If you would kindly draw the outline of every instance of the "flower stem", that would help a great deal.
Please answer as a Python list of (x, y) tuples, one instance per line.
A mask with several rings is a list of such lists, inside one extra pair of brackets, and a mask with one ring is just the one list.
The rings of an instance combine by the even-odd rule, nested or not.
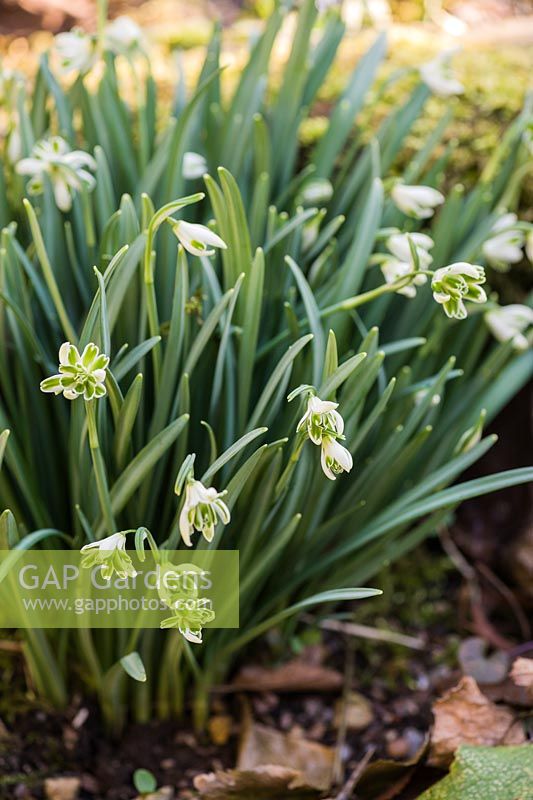
[(85, 405), (87, 418), (89, 441), (97, 488), (100, 504), (105, 523), (109, 531), (116, 532), (116, 526), (113, 514), (106, 473), (104, 462), (100, 448), (96, 420), (94, 401), (86, 401)]

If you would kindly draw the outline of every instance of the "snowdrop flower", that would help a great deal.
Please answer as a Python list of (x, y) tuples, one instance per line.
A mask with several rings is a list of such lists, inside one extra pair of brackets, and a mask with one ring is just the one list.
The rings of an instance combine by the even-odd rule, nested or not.
[(92, 568), (97, 565), (101, 565), (101, 574), (104, 580), (110, 580), (115, 571), (119, 578), (135, 577), (137, 573), (133, 566), (131, 559), (126, 550), (126, 533), (118, 532), (106, 538), (87, 544), (81, 548), (82, 557), (81, 566), (85, 568)]
[(143, 32), (139, 25), (130, 18), (126, 16), (119, 16), (106, 26), (104, 35), (107, 48), (115, 54), (130, 55), (136, 51), (143, 52), (145, 48), (145, 44)]
[(512, 304), (507, 306), (497, 308), (486, 313), (485, 320), (491, 332), (498, 341), (505, 342), (512, 340), (514, 348), (518, 350), (525, 350), (529, 347), (530, 343), (526, 335), (527, 330), (533, 325), (533, 309), (527, 306), (518, 304)]
[(52, 185), (55, 201), (59, 209), (63, 211), (69, 211), (72, 205), (72, 191), (79, 191), (84, 185), (91, 191), (95, 185), (95, 179), (86, 169), (96, 169), (96, 162), (88, 153), (78, 150), (71, 151), (63, 138), (55, 136), (47, 140), (42, 140), (34, 146), (31, 157), (22, 159), (16, 166), (16, 170), (19, 174), (32, 176), (28, 184), (28, 192), (34, 195), (42, 193), (44, 189), (44, 177), (48, 176)]
[(329, 434), (333, 436), (342, 436), (344, 429), (344, 421), (337, 409), (339, 404), (334, 402), (321, 400), (318, 396), (313, 395), (309, 397), (306, 412), (300, 420), (297, 426), (297, 432), (305, 432), (308, 437), (314, 444), (319, 445), (322, 443), (323, 436)]
[(207, 172), (208, 168), (206, 159), (200, 154), (193, 152), (185, 152), (183, 159), (182, 173), (184, 178), (188, 180), (194, 180), (202, 177)]
[(97, 55), (96, 48), (96, 38), (82, 30), (81, 28), (75, 27), (71, 31), (62, 33), (56, 35), (54, 44), (57, 55), (59, 59), (59, 67), (62, 74), (67, 74), (74, 71), (83, 74), (89, 71), (95, 63)]
[(73, 400), (81, 396), (87, 401), (103, 397), (106, 393), (105, 381), (109, 358), (106, 354), (101, 354), (97, 345), (93, 343), (88, 344), (81, 355), (76, 347), (68, 342), (64, 342), (59, 351), (59, 373), (43, 380), (40, 385), (41, 391), (57, 395), (62, 393), (66, 399)]
[(214, 530), (219, 518), (225, 526), (230, 522), (230, 513), (228, 508), (221, 498), (227, 495), (227, 490), (219, 493), (212, 487), (206, 488), (201, 481), (192, 479), (187, 481), (185, 493), (185, 501), (179, 519), (179, 527), (182, 538), (187, 546), (192, 546), (191, 535), (195, 530), (201, 533), (208, 542), (212, 541), (214, 534)]
[[(394, 258), (386, 258), (381, 265), (381, 270), (387, 284), (393, 284), (401, 278), (413, 272), (414, 268), (411, 263), (400, 261)], [(412, 277), (411, 283), (396, 290), (397, 294), (401, 294), (411, 299), (416, 296), (416, 287), (427, 283), (427, 275), (420, 273)]]
[(305, 183), (298, 197), (298, 201), (307, 206), (319, 206), (323, 204), (327, 204), (333, 195), (333, 187), (330, 181), (326, 179), (320, 179), (312, 179)]
[[(178, 601), (172, 616), (163, 620), (160, 625), (161, 629), (177, 628), (187, 641), (194, 644), (202, 644), (202, 629), (205, 625), (214, 620), (215, 614), (213, 610), (201, 605), (203, 601), (201, 597), (196, 604), (189, 601)], [(195, 608), (186, 607), (195, 605), (199, 606)]]
[(301, 386), (289, 395), (289, 401), (305, 392), (309, 392), (306, 411), (298, 423), (296, 431), (308, 438), (315, 444), (321, 447), (321, 465), (324, 473), (330, 480), (335, 480), (336, 476), (344, 471), (349, 472), (353, 465), (352, 457), (349, 451), (340, 444), (339, 440), (344, 440), (344, 421), (341, 415), (337, 410), (338, 404), (331, 401), (324, 401), (316, 396), (314, 386)]
[(467, 312), (465, 305), (465, 301), (477, 303), (484, 303), (487, 299), (486, 293), (481, 286), (485, 281), (485, 272), (482, 267), (464, 262), (459, 262), (437, 270), (434, 274), (431, 285), (435, 301), (443, 305), (446, 315), (451, 318), (462, 319), (466, 318)]
[(421, 78), (428, 87), (436, 96), (447, 97), (464, 93), (464, 87), (455, 77), (452, 70), (450, 60), (453, 52), (445, 52), (438, 55), (436, 58), (420, 67), (420, 74)]
[(169, 220), (175, 234), (180, 242), (187, 251), (194, 255), (201, 256), (212, 256), (215, 252), (214, 248), (228, 249), (225, 242), (216, 234), (207, 227), (199, 224), (191, 223), (181, 220)]
[(517, 263), (521, 261), (523, 256), (522, 249), (525, 243), (525, 236), (523, 232), (519, 230), (513, 230), (513, 227), (518, 221), (517, 215), (513, 213), (508, 213), (501, 216), (494, 225), (492, 229), (490, 238), (485, 241), (482, 247), (482, 251), (488, 262), (492, 267), (504, 271), (509, 270), (511, 264)]
[(397, 183), (393, 188), (391, 192), (391, 197), (397, 208), (407, 215), (419, 219), (429, 218), (433, 215), (436, 207), (442, 204), (445, 199), (442, 193), (432, 187), (426, 186), (414, 186)]
[(350, 452), (335, 439), (325, 435), (322, 440), (321, 449), (321, 463), (322, 469), (327, 478), (331, 480), (335, 480), (337, 476), (343, 472), (350, 472), (353, 466), (353, 460)]
[[(432, 257), (428, 252), (434, 245), (433, 240), (426, 234), (414, 232), (415, 233), (393, 234), (386, 240), (386, 244), (393, 257), (386, 257), (381, 265), (381, 270), (387, 284), (393, 284), (401, 278), (413, 272), (415, 267), (409, 243), (410, 238), (417, 252), (419, 268), (426, 269), (432, 263)], [(413, 277), (411, 283), (397, 290), (397, 293), (413, 299), (416, 295), (416, 287), (423, 285), (427, 282), (427, 275), (420, 273)]]
[(387, 238), (386, 245), (389, 250), (398, 260), (409, 263), (414, 267), (411, 250), (409, 243), (409, 239), (414, 246), (418, 257), (419, 264), (421, 269), (426, 269), (431, 263), (433, 259), (431, 255), (428, 251), (433, 248), (434, 242), (431, 237), (426, 234), (417, 232), (405, 233), (393, 234)]

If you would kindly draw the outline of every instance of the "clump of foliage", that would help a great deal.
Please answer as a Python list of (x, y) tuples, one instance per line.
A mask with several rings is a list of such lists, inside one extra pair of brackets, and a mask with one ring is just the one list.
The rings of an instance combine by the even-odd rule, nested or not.
[[(350, 75), (321, 140), (302, 160), (298, 132), (330, 68), (345, 29), (337, 9), (328, 8), (318, 29), (316, 3), (306, 0), (300, 10), (290, 55), (277, 95), (267, 94), (269, 60), (287, 9), (280, 5), (270, 16), (229, 102), (222, 102), (221, 31), (215, 30), (196, 89), (189, 97), (179, 81), (170, 115), (162, 115), (141, 32), (124, 19), (106, 26), (103, 14), (96, 37), (77, 31), (57, 37), (54, 54), (45, 53), (31, 86), (18, 75), (3, 73), (0, 94), (7, 131), (0, 174), (0, 387), (2, 548), (83, 547), (86, 564), (103, 564), (106, 576), (133, 574), (135, 553), (127, 553), (128, 531), (135, 531), (138, 552), (147, 540), (155, 552), (187, 547), (240, 550), (241, 630), (202, 630), (209, 618), (170, 616), (163, 631), (26, 631), (24, 646), (30, 672), (38, 689), (56, 704), (64, 704), (75, 676), (99, 694), (105, 715), (118, 726), (129, 706), (138, 720), (182, 711), (186, 686), (195, 685), (197, 718), (202, 721), (209, 687), (225, 677), (248, 643), (275, 626), (284, 626), (306, 607), (322, 608), (372, 592), (354, 588), (413, 548), (451, 516), (461, 501), (531, 479), (532, 469), (519, 469), (454, 485), (454, 481), (495, 443), (482, 429), (532, 375), (529, 306), (501, 307), (485, 286), (485, 263), (508, 269), (531, 230), (513, 214), (531, 111), (529, 104), (509, 127), (472, 190), (458, 186), (441, 194), (446, 160), (430, 161), (448, 122), (448, 110), (400, 175), (391, 178), (405, 141), (433, 92), (448, 96), (459, 89), (442, 58), (426, 66), (407, 101), (393, 110), (371, 137), (356, 125), (387, 47), (381, 35)], [(120, 59), (130, 68), (137, 102), (127, 105), (116, 66)]]

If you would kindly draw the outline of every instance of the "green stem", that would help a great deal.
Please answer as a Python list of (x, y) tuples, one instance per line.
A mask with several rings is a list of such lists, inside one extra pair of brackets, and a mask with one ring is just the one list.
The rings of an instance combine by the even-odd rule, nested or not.
[(101, 453), (96, 422), (96, 415), (94, 401), (86, 401), (85, 405), (87, 418), (89, 442), (100, 504), (105, 523), (110, 533), (116, 532), (116, 526), (113, 514), (110, 497), (104, 461)]
[(97, 0), (97, 29), (98, 43), (101, 50), (103, 51), (104, 39), (104, 31), (107, 23), (108, 9), (108, 0)]

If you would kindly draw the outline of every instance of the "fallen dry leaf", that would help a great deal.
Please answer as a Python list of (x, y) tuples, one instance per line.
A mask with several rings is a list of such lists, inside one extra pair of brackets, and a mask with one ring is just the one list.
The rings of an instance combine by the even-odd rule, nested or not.
[(79, 778), (75, 777), (60, 777), (56, 778), (47, 778), (44, 783), (45, 795), (48, 800), (77, 800), (79, 794), (80, 784)]
[(462, 744), (481, 745), (522, 744), (525, 740), (524, 729), (511, 709), (494, 704), (481, 692), (475, 680), (466, 675), (459, 683), (434, 704), (433, 709), (435, 720), (431, 738), (428, 762), (431, 766), (445, 767), (449, 765), (457, 748)]
[(326, 692), (339, 690), (343, 684), (343, 678), (342, 674), (330, 668), (298, 658), (272, 669), (252, 665), (243, 668), (236, 677), (232, 685), (234, 689), (258, 692), (276, 691), (281, 692)]
[(529, 659), (520, 657), (516, 659), (513, 663), (510, 675), (513, 681), (517, 686), (525, 688), (529, 696), (533, 697), (533, 659)]
[(296, 771), (300, 776), (300, 784), (326, 791), (331, 785), (335, 752), (333, 748), (309, 741), (294, 733), (283, 733), (267, 726), (253, 722), (248, 718), (244, 722), (237, 764), (237, 769), (243, 771), (253, 770), (258, 767), (269, 766), (283, 767)]
[(318, 797), (320, 793), (317, 789), (309, 786), (302, 782), (302, 775), (298, 770), (271, 765), (259, 767), (251, 770), (235, 770), (199, 775), (194, 778), (194, 786), (202, 797), (207, 797), (211, 800), (230, 800), (234, 798), (270, 800), (280, 800), (280, 798), (298, 798), (310, 800)]

